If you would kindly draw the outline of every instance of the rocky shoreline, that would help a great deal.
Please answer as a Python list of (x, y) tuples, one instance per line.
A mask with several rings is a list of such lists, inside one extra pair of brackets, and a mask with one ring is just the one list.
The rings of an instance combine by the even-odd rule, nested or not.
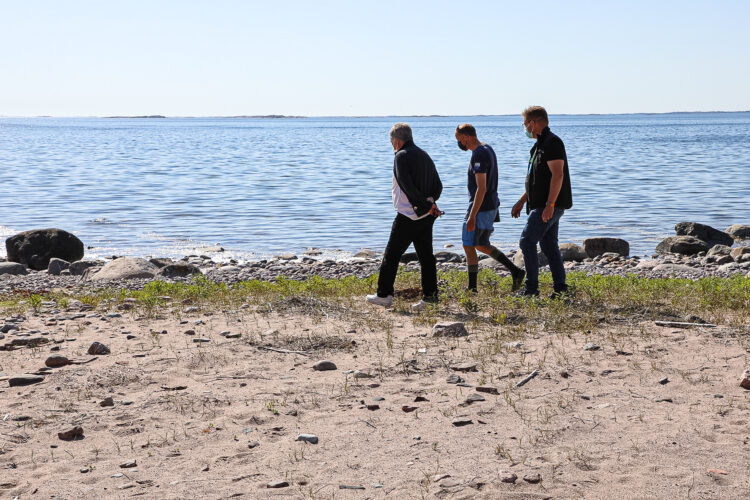
[[(362, 250), (352, 257), (335, 260), (323, 258), (321, 250), (311, 249), (301, 255), (287, 254), (252, 262), (218, 262), (206, 255), (188, 255), (181, 259), (116, 257), (109, 261), (79, 260), (71, 263), (56, 257), (39, 258), (39, 244), (27, 263), (14, 255), (6, 242), (14, 261), (0, 261), (0, 293), (6, 294), (21, 290), (35, 293), (57, 289), (81, 291), (111, 287), (116, 288), (139, 289), (154, 278), (169, 281), (188, 281), (195, 275), (203, 275), (211, 281), (229, 284), (251, 280), (271, 281), (283, 277), (295, 280), (302, 280), (315, 276), (324, 278), (369, 277), (378, 271), (382, 254), (371, 250)], [(633, 275), (645, 278), (676, 278), (697, 279), (711, 276), (728, 277), (739, 275), (750, 277), (750, 242), (746, 239), (750, 233), (750, 226), (734, 225), (732, 235), (697, 223), (681, 223), (676, 226), (676, 236), (667, 238), (657, 246), (657, 252), (649, 257), (629, 256), (629, 242), (616, 238), (588, 238), (582, 244), (566, 243), (560, 245), (566, 269), (593, 275)], [(435, 252), (439, 271), (466, 270), (465, 255), (450, 251)], [(491, 268), (501, 275), (508, 274), (503, 266), (483, 254), (480, 258), (480, 268)], [(408, 270), (419, 270), (416, 254), (412, 252), (402, 256), (402, 262)], [(521, 251), (516, 250), (507, 254), (517, 265), (524, 266)], [(540, 251), (539, 256), (542, 269), (547, 265), (546, 260)], [(62, 230), (42, 230), (46, 236), (49, 232)]]

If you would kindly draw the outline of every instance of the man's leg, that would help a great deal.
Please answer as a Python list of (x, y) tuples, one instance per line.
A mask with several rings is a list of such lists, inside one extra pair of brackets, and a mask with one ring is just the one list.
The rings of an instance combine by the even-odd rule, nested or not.
[(468, 271), (468, 285), (467, 290), (477, 292), (478, 258), (475, 247), (469, 246), (464, 245), (463, 247), (466, 255)]
[(423, 299), (433, 301), (437, 299), (438, 288), (437, 287), (437, 277), (436, 260), (433, 253), (432, 235), (435, 217), (428, 216), (424, 218), (413, 222), (413, 228), (412, 235), (414, 246), (421, 268), (421, 279), (423, 295)]
[(488, 255), (495, 260), (500, 263), (510, 271), (513, 280), (512, 291), (515, 291), (519, 289), (523, 283), (523, 279), (525, 275), (525, 271), (517, 266), (499, 249), (491, 245), (483, 245), (477, 247), (478, 250)]
[(549, 226), (539, 243), (541, 250), (548, 259), (554, 285), (554, 291), (558, 293), (567, 291), (566, 276), (563, 260), (559, 248), (558, 241), (559, 221), (564, 211), (563, 209), (555, 209), (555, 212), (551, 220), (547, 222)]
[(394, 291), (394, 285), (399, 263), (401, 257), (412, 242), (412, 237), (410, 225), (412, 221), (399, 213), (394, 220), (391, 231), (388, 243), (386, 247), (381, 265), (379, 274), (377, 296), (382, 297), (393, 295)]
[(539, 268), (537, 254), (537, 244), (543, 236), (548, 226), (542, 221), (541, 216), (543, 211), (542, 207), (531, 211), (528, 217), (519, 242), (519, 245), (524, 257), (524, 264), (526, 272), (526, 281), (524, 294), (529, 295), (538, 295), (538, 278)]

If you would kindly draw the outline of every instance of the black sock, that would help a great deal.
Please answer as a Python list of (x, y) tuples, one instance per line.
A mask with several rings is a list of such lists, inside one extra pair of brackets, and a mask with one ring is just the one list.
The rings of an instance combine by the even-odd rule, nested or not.
[(513, 273), (517, 273), (520, 269), (516, 266), (513, 263), (504, 253), (497, 248), (493, 247), (493, 251), (491, 252), (490, 257), (504, 265), (507, 269)]
[(473, 291), (477, 291), (477, 285), (478, 265), (468, 265), (468, 272), (469, 282), (468, 289)]

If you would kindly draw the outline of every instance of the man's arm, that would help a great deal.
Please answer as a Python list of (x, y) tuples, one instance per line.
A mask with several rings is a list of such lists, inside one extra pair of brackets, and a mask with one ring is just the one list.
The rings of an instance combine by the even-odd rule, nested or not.
[(511, 213), (512, 218), (518, 218), (526, 202), (528, 197), (526, 192), (525, 192), (512, 208)]
[(475, 178), (477, 185), (477, 189), (469, 216), (467, 220), (467, 230), (471, 232), (475, 229), (476, 221), (476, 217), (480, 209), (486, 193), (486, 181), (487, 173), (476, 173)]
[(550, 188), (546, 206), (542, 214), (542, 219), (544, 223), (551, 219), (554, 213), (554, 205), (560, 192), (562, 186), (564, 175), (564, 160), (559, 159), (557, 160), (552, 160), (547, 162), (547, 164), (552, 176), (550, 182)]
[(397, 154), (394, 163), (394, 170), (397, 182), (402, 191), (406, 196), (418, 216), (422, 216), (432, 208), (433, 202), (427, 200), (427, 195), (421, 192), (413, 182), (408, 174), (408, 166), (405, 154)]

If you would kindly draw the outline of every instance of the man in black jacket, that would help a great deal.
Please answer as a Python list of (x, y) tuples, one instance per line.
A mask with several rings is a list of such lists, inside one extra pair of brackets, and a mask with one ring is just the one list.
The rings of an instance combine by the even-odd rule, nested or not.
[(442, 184), (433, 161), (428, 154), (414, 144), (411, 129), (407, 123), (396, 123), (390, 130), (390, 138), (395, 154), (393, 173), (392, 196), (394, 208), (397, 212), (380, 268), (377, 293), (366, 297), (369, 303), (389, 307), (393, 302), (394, 284), (400, 259), (409, 246), (413, 243), (421, 268), (421, 276), (423, 299), (411, 307), (418, 310), (424, 308), (428, 302), (437, 302), (437, 279), (436, 260), (433, 253), (432, 240), (432, 232), (434, 221), (440, 213), (436, 203), (442, 191)]
[(553, 280), (554, 291), (551, 298), (558, 298), (567, 291), (566, 276), (558, 243), (559, 222), (566, 209), (572, 208), (572, 190), (565, 147), (562, 140), (550, 131), (547, 112), (542, 106), (533, 106), (526, 109), (522, 114), (524, 120), (523, 124), (527, 137), (536, 139), (536, 143), (531, 150), (526, 179), (526, 191), (512, 209), (512, 217), (518, 218), (525, 204), (528, 218), (519, 243), (520, 248), (523, 253), (526, 277), (524, 296), (538, 296), (538, 261), (536, 248), (537, 242), (548, 260)]

